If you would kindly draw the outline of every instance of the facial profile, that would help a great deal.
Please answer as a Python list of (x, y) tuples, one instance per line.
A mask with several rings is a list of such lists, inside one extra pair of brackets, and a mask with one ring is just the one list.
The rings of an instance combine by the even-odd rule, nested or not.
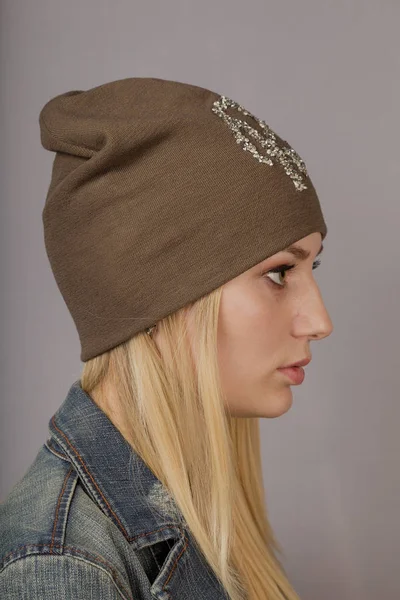
[[(323, 339), (331, 334), (333, 326), (323, 301), (313, 273), (320, 263), (321, 233), (315, 232), (301, 239), (291, 246), (292, 252), (285, 250), (277, 253), (224, 284), (220, 307), (218, 330), (218, 360), (223, 391), (231, 415), (240, 417), (277, 417), (288, 411), (292, 403), (292, 385), (296, 385), (281, 368), (301, 360), (311, 358), (310, 342)], [(190, 336), (191, 322), (189, 312), (188, 317), (188, 328)]]

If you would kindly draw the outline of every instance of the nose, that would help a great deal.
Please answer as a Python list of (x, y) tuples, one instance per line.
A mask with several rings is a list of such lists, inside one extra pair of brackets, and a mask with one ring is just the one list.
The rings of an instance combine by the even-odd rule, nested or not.
[(320, 340), (329, 336), (333, 330), (333, 323), (323, 301), (321, 293), (315, 281), (312, 290), (307, 296), (307, 298), (303, 298), (302, 304), (303, 310), (297, 315), (296, 322), (296, 336), (301, 337), (307, 337), (311, 340)]
[(329, 315), (325, 309), (326, 317), (322, 320), (321, 320), (317, 328), (317, 332), (309, 335), (310, 340), (319, 340), (323, 339), (331, 334), (333, 330), (333, 325)]

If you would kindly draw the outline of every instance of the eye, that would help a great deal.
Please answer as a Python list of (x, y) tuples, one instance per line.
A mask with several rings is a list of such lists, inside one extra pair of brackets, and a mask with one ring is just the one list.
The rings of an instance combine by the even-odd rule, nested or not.
[[(281, 276), (285, 275), (286, 272), (293, 269), (298, 265), (295, 264), (289, 265), (285, 264), (268, 271), (264, 276), (276, 275)], [(284, 279), (282, 283), (273, 280), (268, 277), (274, 286), (284, 287), (287, 285)], [(312, 269), (316, 269), (321, 263), (321, 259), (317, 259), (313, 264)]]

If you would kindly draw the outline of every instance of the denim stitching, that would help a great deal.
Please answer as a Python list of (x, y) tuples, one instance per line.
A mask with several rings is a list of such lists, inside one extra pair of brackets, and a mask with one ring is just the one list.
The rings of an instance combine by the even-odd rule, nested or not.
[(87, 474), (90, 478), (97, 490), (100, 495), (106, 504), (111, 513), (115, 518), (124, 534), (127, 539), (129, 539), (126, 531), (124, 527), (117, 516), (112, 509), (107, 500), (102, 493), (96, 482), (91, 474), (87, 468), (82, 458), (79, 453), (66, 436), (58, 427), (55, 422), (55, 416), (52, 417), (52, 422), (57, 431), (61, 434), (68, 444), (70, 446), (81, 463), (82, 466)]
[(66, 462), (70, 462), (70, 460), (64, 455), (63, 455), (56, 450), (51, 444), (52, 444), (52, 438), (51, 438), (44, 443), (44, 444), (49, 451), (58, 457)]
[[(64, 433), (58, 427), (55, 422), (55, 416), (53, 416), (51, 420), (56, 430), (61, 434), (75, 454), (76, 455), (85, 471), (93, 483), (112, 514), (118, 523), (126, 539), (130, 542), (142, 537), (147, 537), (151, 533), (155, 533), (169, 527), (167, 526), (162, 527), (152, 532), (148, 532), (140, 534), (137, 536), (129, 537), (125, 529), (121, 523), (118, 517), (114, 512), (98, 486), (92, 475), (89, 471), (79, 453)], [(176, 524), (173, 526), (179, 529), (185, 542), (185, 544), (181, 552), (176, 559), (172, 567), (168, 577), (163, 587), (167, 584), (171, 577), (183, 552), (185, 552), (188, 546), (188, 539), (185, 534), (182, 527)]]
[(66, 486), (71, 475), (74, 470), (72, 466), (72, 464), (68, 472), (65, 477), (63, 486), (59, 495), (59, 496), (56, 508), (54, 521), (53, 532), (50, 547), (50, 553), (54, 552), (53, 551), (54, 543), (54, 539), (56, 534), (58, 514), (61, 501), (63, 497)]
[[(109, 571), (113, 579), (114, 583), (124, 589), (128, 596), (132, 599), (132, 596), (122, 583), (116, 583), (121, 578), (118, 572), (114, 566), (98, 556), (76, 548), (72, 546), (54, 545), (53, 548), (60, 548), (71, 552), (69, 553), (64, 552), (62, 556), (70, 556), (75, 557), (75, 555), (80, 555), (89, 558), (89, 562), (95, 566), (97, 566), (96, 562), (105, 565)], [(6, 559), (10, 556), (25, 548), (32, 548), (33, 550), (30, 554), (26, 554), (23, 556), (15, 557), (17, 561), (29, 556), (36, 554), (40, 554), (41, 556), (52, 555), (51, 550), (49, 553), (37, 552), (35, 550), (37, 548), (50, 546), (47, 544), (29, 544), (18, 547), (6, 555), (3, 560), (3, 567), (0, 572), (10, 564), (11, 564), (12, 560), (5, 564)]]
[[(182, 555), (186, 550), (188, 546), (188, 539), (183, 533), (183, 537), (185, 541), (185, 544), (183, 548), (172, 566), (171, 570), (167, 579), (162, 588), (164, 591), (164, 588), (168, 583), (173, 573), (177, 566), (179, 560)], [(167, 595), (170, 597), (170, 594)]]

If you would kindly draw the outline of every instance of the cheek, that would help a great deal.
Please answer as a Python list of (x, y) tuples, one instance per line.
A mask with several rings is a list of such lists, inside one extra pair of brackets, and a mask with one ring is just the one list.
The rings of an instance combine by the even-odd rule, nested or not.
[(287, 321), (285, 317), (285, 309), (286, 303), (281, 295), (282, 291), (272, 291), (266, 279), (252, 278), (241, 282), (234, 280), (228, 283), (223, 291), (220, 307), (218, 336), (221, 355), (225, 358), (230, 357), (235, 364), (241, 364), (255, 361), (257, 366), (262, 360), (265, 366), (271, 356), (273, 362), (275, 353), (279, 352), (279, 347), (285, 342), (284, 332)]
[(250, 305), (236, 305), (231, 311), (221, 312), (219, 339), (219, 352), (224, 368), (230, 367), (234, 370), (238, 370), (234, 374), (249, 374), (267, 373), (270, 365), (274, 365), (284, 340), (282, 322), (276, 306), (266, 307), (265, 302), (254, 302)]

